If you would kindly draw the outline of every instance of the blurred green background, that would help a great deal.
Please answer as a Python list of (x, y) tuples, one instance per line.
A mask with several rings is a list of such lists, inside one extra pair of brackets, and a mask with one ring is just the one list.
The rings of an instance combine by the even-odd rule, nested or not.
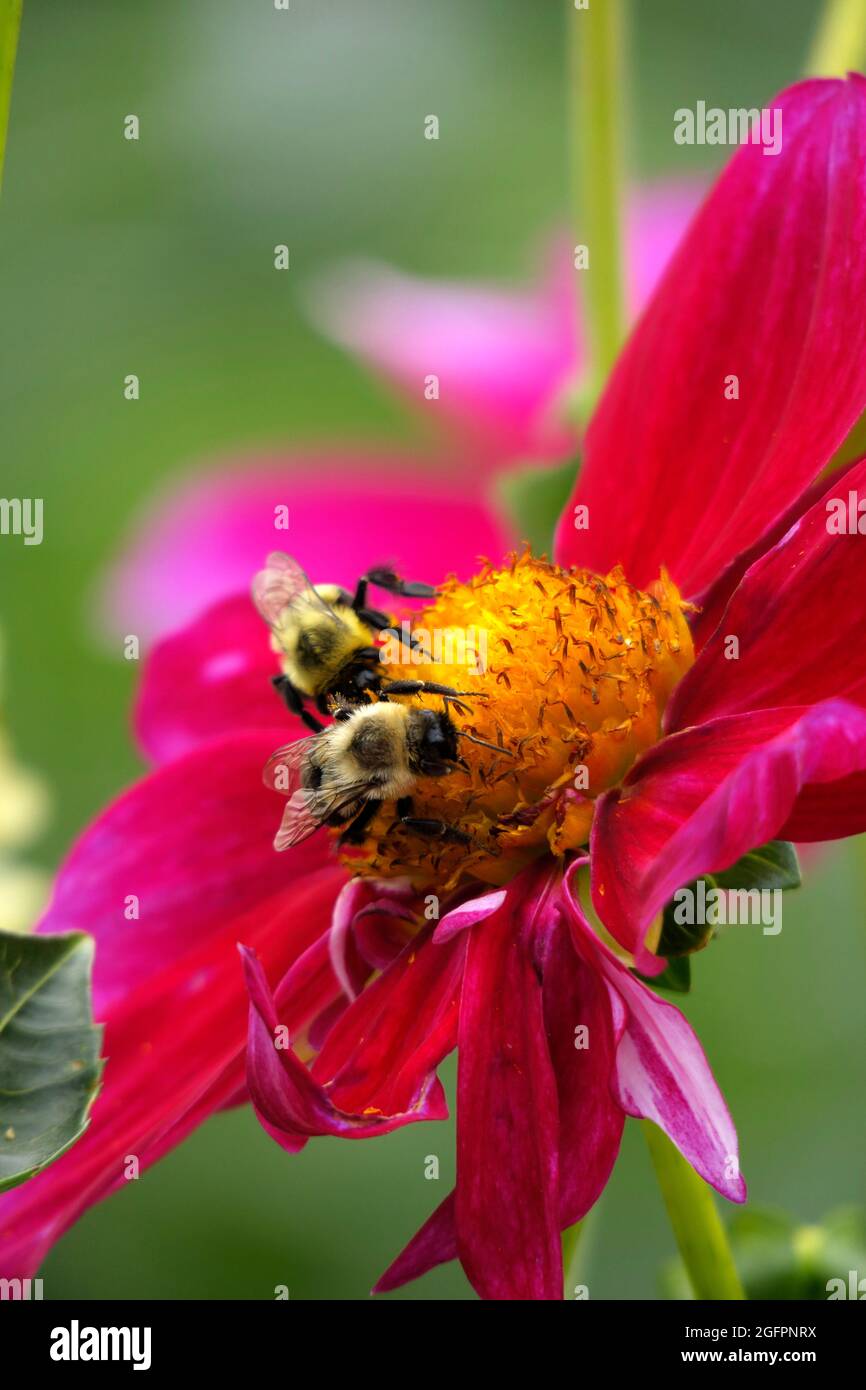
[[(165, 0), (120, 4), (113, 0), (26, 0), (0, 226), (2, 495), (45, 497), (46, 537), (42, 547), (0, 543), (0, 617), (8, 643), (7, 716), (21, 756), (51, 780), (57, 809), (40, 854), (50, 868), (88, 817), (139, 770), (127, 729), (134, 668), (97, 648), (87, 630), (93, 581), (119, 546), (131, 515), (158, 485), (207, 459), (309, 441), (411, 439), (412, 425), (353, 362), (316, 337), (303, 319), (299, 292), (308, 277), (347, 253), (379, 256), (417, 272), (515, 280), (529, 270), (535, 245), (567, 216), (562, 5), (556, 0), (292, 0), (288, 16), (265, 0)], [(46, 1297), (269, 1298), (280, 1283), (296, 1298), (363, 1298), (377, 1275), (451, 1185), (454, 1137), (450, 1125), (418, 1127), (363, 1145), (320, 1140), (292, 1159), (267, 1139), (248, 1110), (214, 1118), (180, 1150), (81, 1221), (47, 1261)], [(866, 853), (852, 842), (810, 865), (804, 890), (786, 899), (785, 929), (777, 939), (734, 929), (696, 962), (688, 1007), (736, 1117), (751, 1198), (813, 1221), (830, 1206), (864, 1199), (866, 1140), (862, 1119)], [(640, 179), (719, 166), (723, 152), (672, 144), (672, 111), (681, 104), (758, 105), (799, 75), (820, 7), (812, 0), (641, 0), (633, 6), (633, 170)], [(673, 1247), (640, 1133), (629, 1126), (620, 1162), (595, 1220), (586, 1277), (593, 1299), (657, 1296), (659, 1267)], [(397, 1297), (472, 1298), (461, 1272), (447, 1267)], [(424, 114), (436, 111), (448, 136), (432, 146), (418, 138)], [(283, 240), (291, 246), (292, 272), (274, 276), (271, 248)], [(143, 399), (132, 409), (122, 398), (122, 377), (139, 373)], [(140, 142), (121, 138), (126, 113), (141, 116)], [(440, 1156), (441, 1181), (424, 1180), (424, 1157)]]

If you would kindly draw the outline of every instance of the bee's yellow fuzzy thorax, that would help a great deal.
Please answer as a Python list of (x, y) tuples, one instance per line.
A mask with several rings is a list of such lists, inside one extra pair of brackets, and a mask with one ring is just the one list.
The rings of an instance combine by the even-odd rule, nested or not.
[[(344, 861), (357, 873), (407, 876), (421, 887), (444, 891), (469, 878), (501, 884), (543, 851), (561, 855), (587, 842), (596, 795), (620, 781), (637, 756), (660, 738), (662, 715), (671, 691), (694, 660), (683, 600), (665, 572), (646, 592), (629, 585), (619, 568), (602, 578), (586, 570), (564, 570), (526, 552), (501, 570), (487, 566), (467, 584), (448, 579), (432, 605), (412, 619), (413, 632), (422, 632), (427, 647), (423, 661), (407, 660), (383, 666), (385, 679), (418, 678), (477, 693), (469, 714), (452, 713), (457, 727), (506, 749), (502, 756), (461, 738), (460, 751), (468, 766), (439, 779), (420, 779), (414, 797), (415, 814), (447, 821), (472, 837), (472, 847), (426, 840), (393, 825), (394, 807), (382, 807), (363, 845), (343, 852)], [(442, 709), (441, 699), (424, 695), (424, 704)]]

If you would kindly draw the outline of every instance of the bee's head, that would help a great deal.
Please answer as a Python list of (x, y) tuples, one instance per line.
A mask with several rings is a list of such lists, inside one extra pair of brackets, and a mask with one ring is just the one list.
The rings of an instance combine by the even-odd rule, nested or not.
[(447, 713), (424, 708), (411, 710), (407, 738), (410, 768), (419, 775), (439, 777), (454, 770), (454, 765), (459, 762), (456, 728)]

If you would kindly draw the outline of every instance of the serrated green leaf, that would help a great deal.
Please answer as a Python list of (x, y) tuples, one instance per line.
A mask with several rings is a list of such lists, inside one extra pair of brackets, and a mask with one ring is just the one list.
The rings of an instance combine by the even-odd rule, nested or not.
[(554, 532), (560, 516), (573, 488), (579, 469), (579, 460), (573, 459), (558, 467), (535, 464), (500, 479), (499, 488), (500, 496), (521, 540), (528, 541), (534, 554), (551, 553)]
[(0, 1192), (18, 1185), (59, 1157), (83, 1132), (99, 1086), (102, 1028), (92, 1022), (90, 983), (94, 944), (86, 934), (28, 935), (0, 932)]

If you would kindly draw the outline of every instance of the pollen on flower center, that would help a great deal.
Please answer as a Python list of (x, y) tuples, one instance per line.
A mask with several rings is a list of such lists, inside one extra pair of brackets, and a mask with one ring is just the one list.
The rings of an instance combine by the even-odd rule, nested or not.
[[(467, 765), (439, 778), (419, 778), (413, 796), (414, 815), (446, 823), (470, 837), (470, 845), (426, 838), (396, 823), (394, 806), (384, 807), (371, 822), (365, 843), (343, 850), (344, 861), (358, 874), (407, 876), (419, 887), (437, 885), (443, 892), (470, 878), (502, 884), (542, 852), (563, 855), (587, 842), (597, 795), (620, 781), (638, 755), (660, 738), (662, 713), (673, 689), (695, 657), (681, 597), (665, 572), (645, 592), (632, 586), (618, 567), (603, 578), (587, 570), (566, 570), (526, 552), (501, 570), (487, 566), (468, 583), (448, 579), (433, 604), (412, 618), (412, 627), (438, 639), (418, 662), (401, 646), (401, 661), (383, 666), (385, 680), (414, 679), (435, 682), (466, 692), (470, 713), (451, 712), (457, 729), (503, 748), (501, 755), (460, 738), (460, 752)], [(425, 695), (405, 700), (441, 710), (442, 698)]]

